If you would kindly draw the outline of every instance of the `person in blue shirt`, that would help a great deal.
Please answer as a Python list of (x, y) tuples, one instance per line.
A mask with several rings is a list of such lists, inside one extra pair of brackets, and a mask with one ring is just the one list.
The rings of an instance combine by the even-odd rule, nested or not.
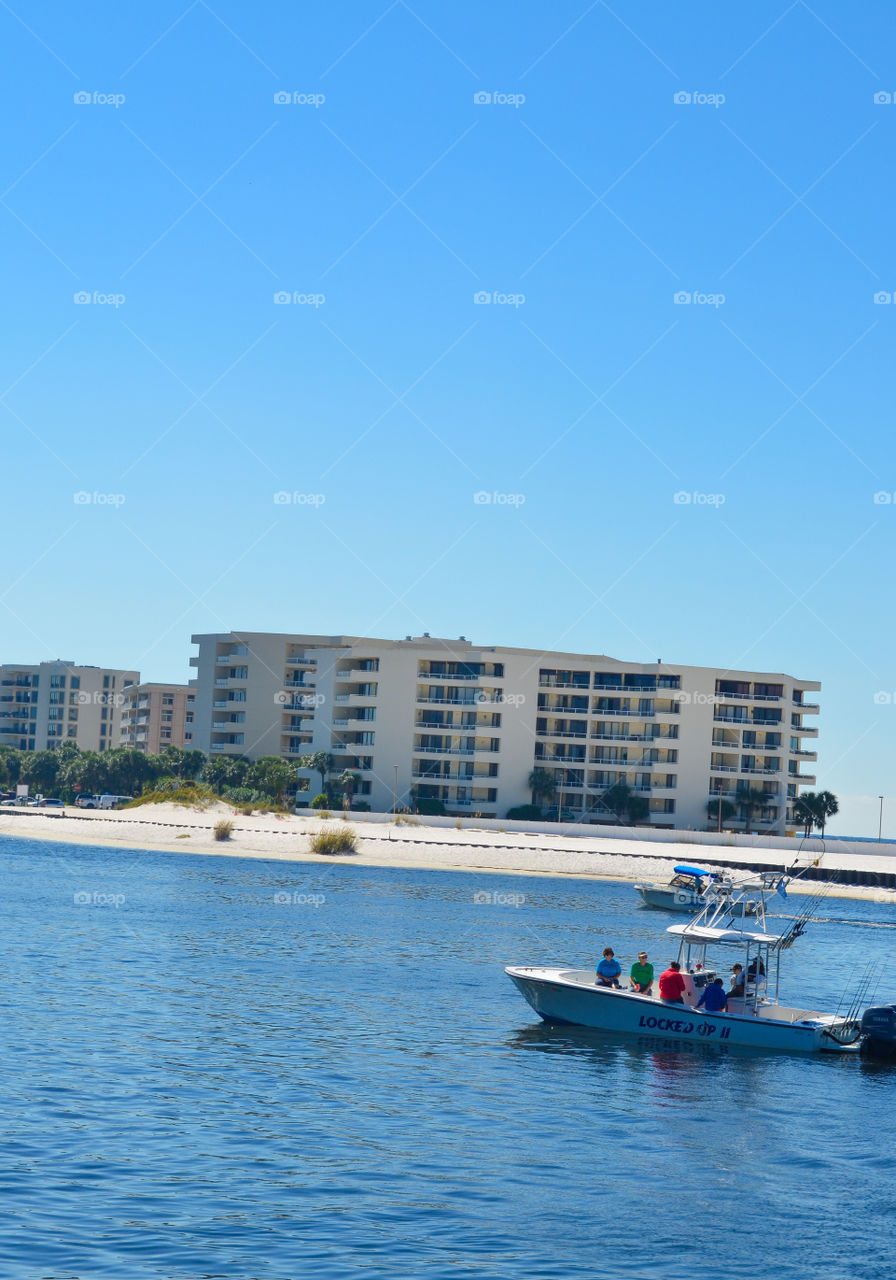
[(704, 988), (697, 1004), (697, 1008), (704, 1007), (707, 1012), (719, 1012), (727, 1010), (727, 998), (721, 978), (716, 978)]
[(603, 957), (596, 967), (597, 983), (602, 986), (620, 988), (619, 977), (622, 971), (621, 964), (615, 959), (612, 947), (606, 947), (602, 952)]

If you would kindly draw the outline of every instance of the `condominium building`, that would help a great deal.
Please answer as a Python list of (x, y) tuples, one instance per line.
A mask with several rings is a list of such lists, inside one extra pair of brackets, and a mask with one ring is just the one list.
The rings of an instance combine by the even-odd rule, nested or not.
[(141, 683), (130, 687), (125, 691), (121, 712), (120, 746), (156, 754), (170, 746), (192, 749), (195, 693), (188, 685), (153, 683)]
[[(291, 759), (323, 750), (333, 757), (334, 773), (350, 768), (362, 781), (356, 792), (380, 812), (424, 798), (441, 801), (449, 814), (505, 817), (509, 808), (530, 802), (529, 776), (536, 770), (547, 772), (553, 785), (540, 798), (556, 813), (585, 822), (615, 822), (602, 797), (619, 782), (647, 801), (646, 826), (696, 829), (724, 827), (783, 833), (800, 787), (816, 783), (802, 765), (817, 758), (804, 742), (819, 732), (806, 719), (820, 710), (807, 696), (821, 685), (782, 674), (625, 662), (604, 656), (497, 647), (423, 636), (397, 641), (357, 637), (246, 632), (195, 636), (196, 746), (212, 754), (277, 755)], [(320, 785), (314, 771), (299, 770), (302, 804)], [(745, 807), (735, 798), (747, 788), (763, 793), (763, 800)]]
[(73, 741), (83, 750), (101, 751), (118, 744), (121, 707), (126, 690), (139, 682), (139, 672), (77, 665), (69, 661), (57, 660), (34, 664), (0, 664), (0, 744), (27, 750), (53, 749), (65, 741)]

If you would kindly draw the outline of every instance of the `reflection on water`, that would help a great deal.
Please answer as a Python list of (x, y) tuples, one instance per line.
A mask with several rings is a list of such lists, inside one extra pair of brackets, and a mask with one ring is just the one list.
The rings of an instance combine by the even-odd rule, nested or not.
[[(888, 1234), (866, 1230), (893, 1209), (896, 1073), (891, 1065), (835, 1057), (806, 1059), (675, 1039), (635, 1038), (539, 1022), (503, 973), (505, 963), (592, 963), (608, 943), (628, 961), (645, 945), (657, 964), (672, 957), (662, 912), (643, 912), (629, 885), (206, 858), (0, 840), (4, 871), (3, 926), (7, 1109), (4, 1122), (6, 1235), (0, 1247), (3, 1280), (192, 1280), (205, 1275), (250, 1280), (449, 1277), (680, 1280), (683, 1275), (840, 1279), (875, 1280), (893, 1270)], [(846, 977), (878, 965), (882, 992), (894, 990), (885, 934), (831, 920), (816, 923), (788, 956), (785, 988), (835, 1006)], [(706, 1205), (737, 1206), (738, 1230), (707, 1234), (700, 1223)], [(671, 1189), (700, 1190), (698, 1210), (661, 1214)], [(894, 923), (892, 906), (849, 902), (862, 924)], [(124, 896), (120, 907), (76, 905), (76, 893)], [(768, 1225), (795, 1218), (800, 1236)], [(843, 1213), (844, 1192), (863, 1213)], [(805, 1240), (824, 1241), (807, 1262)]]

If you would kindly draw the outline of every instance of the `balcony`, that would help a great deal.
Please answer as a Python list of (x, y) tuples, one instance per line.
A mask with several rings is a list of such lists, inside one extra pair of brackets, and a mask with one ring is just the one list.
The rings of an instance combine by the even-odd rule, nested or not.
[(794, 726), (792, 725), (789, 730), (790, 734), (794, 736), (804, 736), (817, 737), (819, 732), (818, 726)]
[(795, 783), (799, 785), (812, 785), (816, 784), (816, 775), (806, 774), (795, 774), (791, 773), (786, 776), (788, 783)]
[(426, 704), (443, 705), (475, 706), (479, 705), (479, 700), (475, 697), (458, 698), (444, 697), (431, 697), (424, 695), (416, 697), (416, 702)]
[(309, 680), (303, 676), (303, 677), (297, 680), (288, 680), (284, 681), (284, 688), (293, 689), (315, 689), (315, 680)]
[(311, 668), (316, 669), (318, 660), (301, 657), (286, 657), (286, 665), (301, 668)]
[(561, 739), (569, 739), (581, 741), (585, 741), (588, 735), (584, 732), (554, 731), (552, 730), (536, 730), (536, 737), (552, 739), (556, 738)]
[(712, 696), (718, 701), (730, 701), (728, 700), (749, 701), (780, 702), (783, 701), (783, 695), (776, 695), (749, 693), (741, 693), (731, 692), (721, 693), (717, 692)]
[(653, 710), (640, 710), (628, 708), (621, 709), (601, 708), (594, 708), (590, 714), (595, 718), (602, 718), (608, 716), (617, 716), (626, 717), (632, 719), (641, 719), (652, 718), (655, 714)]
[(589, 759), (588, 764), (594, 766), (604, 766), (621, 771), (637, 771), (652, 768), (659, 762), (648, 760), (631, 761), (614, 759), (601, 756), (596, 756)]
[(561, 718), (572, 715), (579, 715), (588, 716), (590, 712), (587, 706), (581, 708), (547, 704), (540, 699), (539, 700), (537, 709), (540, 714), (546, 714), (557, 718)]
[(820, 711), (820, 704), (801, 702), (794, 699), (792, 705), (794, 710), (810, 714), (818, 714)]

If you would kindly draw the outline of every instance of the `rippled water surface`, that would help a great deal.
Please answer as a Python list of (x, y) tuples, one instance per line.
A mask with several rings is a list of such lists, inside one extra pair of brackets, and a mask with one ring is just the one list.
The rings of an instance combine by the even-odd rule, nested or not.
[[(355, 867), (345, 862), (318, 866), (89, 848), (2, 838), (5, 1037), (1, 1276), (34, 1280), (350, 1277), (746, 1277), (881, 1278), (893, 1272), (892, 1217), (896, 1203), (896, 1068), (835, 1057), (806, 1058), (620, 1038), (541, 1024), (503, 974), (504, 963), (592, 962), (608, 942), (629, 962), (642, 944), (661, 965), (674, 955), (662, 932), (673, 917), (641, 908), (630, 885)], [(831, 1008), (872, 962), (879, 973), (878, 1000), (896, 1000), (893, 906), (829, 898), (787, 958), (786, 998)]]

